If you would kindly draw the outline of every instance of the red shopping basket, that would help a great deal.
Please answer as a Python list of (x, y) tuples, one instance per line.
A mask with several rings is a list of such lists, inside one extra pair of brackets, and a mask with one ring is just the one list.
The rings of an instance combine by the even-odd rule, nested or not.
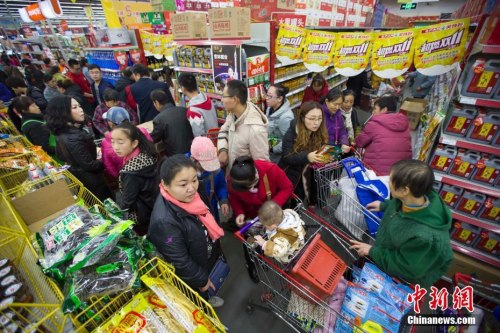
[(322, 299), (332, 295), (347, 267), (346, 263), (335, 254), (331, 248), (321, 240), (321, 236), (318, 232), (314, 237), (302, 254), (292, 269), (290, 275), (317, 297)]

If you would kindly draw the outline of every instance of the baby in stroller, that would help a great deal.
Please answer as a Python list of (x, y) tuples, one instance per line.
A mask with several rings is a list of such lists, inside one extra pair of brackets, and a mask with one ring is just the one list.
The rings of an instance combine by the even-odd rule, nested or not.
[(259, 210), (258, 214), (260, 222), (266, 230), (265, 236), (267, 240), (259, 235), (254, 236), (255, 242), (261, 247), (265, 255), (273, 258), (281, 263), (286, 264), (292, 259), (296, 252), (302, 248), (305, 242), (305, 238), (306, 232), (304, 228), (304, 223), (296, 211), (289, 209), (283, 210), (278, 204), (271, 200), (263, 204)]

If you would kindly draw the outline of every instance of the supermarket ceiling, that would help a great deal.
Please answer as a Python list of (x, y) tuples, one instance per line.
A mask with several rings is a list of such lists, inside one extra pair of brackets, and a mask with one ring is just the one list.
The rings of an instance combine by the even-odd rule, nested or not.
[[(85, 0), (81, 1), (77, 0), (73, 2), (70, 0), (59, 0), (63, 11), (63, 16), (59, 19), (52, 20), (53, 23), (57, 24), (62, 19), (66, 20), (70, 26), (79, 25), (88, 26), (89, 22), (84, 9), (86, 7), (91, 6), (92, 10), (94, 24), (102, 25), (105, 20), (100, 0)], [(0, 0), (0, 19), (15, 19), (20, 20), (18, 9), (37, 2), (36, 0)], [(136, 1), (139, 2), (150, 2), (148, 1)]]

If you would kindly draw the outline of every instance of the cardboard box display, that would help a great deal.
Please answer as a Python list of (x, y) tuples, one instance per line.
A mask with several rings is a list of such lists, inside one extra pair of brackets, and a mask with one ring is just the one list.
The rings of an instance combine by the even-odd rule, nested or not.
[(210, 27), (211, 38), (217, 39), (218, 38), (250, 38), (250, 9), (241, 7), (229, 7), (227, 8), (223, 8), (211, 9), (208, 11)]
[(492, 255), (498, 255), (500, 252), (500, 235), (490, 232), (483, 230), (480, 235), (479, 240), (475, 246), (475, 248), (480, 249), (478, 250), (484, 251), (491, 254)]
[(455, 221), (453, 230), (451, 234), (451, 238), (462, 243), (467, 245), (472, 246), (478, 238), (481, 232), (481, 228), (474, 226), (464, 222)]
[(29, 230), (33, 233), (39, 231), (49, 220), (54, 218), (61, 214), (65, 209), (72, 205), (77, 201), (68, 187), (67, 182), (63, 179), (59, 179), (53, 183), (45, 186), (33, 192), (31, 192), (19, 198), (13, 199), (11, 202), (13, 206), (17, 211), (26, 224)]
[(400, 108), (400, 112), (406, 115), (409, 121), (411, 130), (416, 130), (420, 120), (422, 113), (424, 113), (427, 107), (428, 101), (424, 99), (412, 98), (406, 98), (403, 102)]
[(174, 40), (191, 39), (204, 39), (208, 37), (206, 24), (207, 20), (207, 13), (197, 13), (187, 12), (185, 13), (175, 14), (171, 15), (171, 28)]
[(454, 258), (450, 266), (446, 275), (450, 277), (457, 273), (461, 273), (473, 276), (480, 280), (488, 282), (497, 282), (500, 275), (500, 269), (496, 268), (481, 261), (459, 253), (455, 252), (454, 254)]

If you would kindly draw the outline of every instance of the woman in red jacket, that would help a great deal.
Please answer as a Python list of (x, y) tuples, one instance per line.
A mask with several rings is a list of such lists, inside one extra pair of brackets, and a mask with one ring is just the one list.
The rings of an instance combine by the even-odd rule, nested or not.
[(255, 218), (258, 214), (258, 210), (265, 201), (272, 200), (282, 206), (289, 200), (293, 192), (293, 185), (286, 175), (284, 171), (275, 164), (271, 162), (259, 160), (254, 161), (250, 156), (241, 156), (235, 160), (230, 172), (230, 180), (228, 184), (229, 201), (236, 219), (236, 223), (238, 227), (242, 227), (246, 220)]
[[(259, 160), (254, 161), (251, 157), (245, 156), (240, 156), (234, 162), (230, 172), (229, 181), (227, 185), (229, 197), (229, 202), (233, 210), (233, 213), (236, 218), (235, 222), (238, 227), (242, 227), (248, 219), (252, 219), (258, 216), (258, 211), (262, 204), (268, 200), (272, 200), (282, 207), (290, 198), (293, 192), (293, 185), (286, 175), (284, 171), (275, 164), (271, 162)], [(247, 251), (246, 246), (243, 246), (248, 272), (251, 279), (258, 284), (259, 279), (254, 265)]]
[(327, 82), (322, 75), (318, 73), (313, 78), (310, 86), (306, 88), (303, 98), (302, 103), (309, 101), (314, 101), (320, 103), (327, 94), (329, 90)]
[(357, 147), (365, 149), (363, 162), (377, 173), (377, 175), (389, 175), (392, 165), (401, 160), (412, 159), (412, 154), (411, 139), (408, 119), (404, 114), (396, 113), (397, 105), (396, 99), (393, 95), (380, 98), (376, 101), (372, 112), (372, 116), (366, 124), (360, 135), (355, 139)]

